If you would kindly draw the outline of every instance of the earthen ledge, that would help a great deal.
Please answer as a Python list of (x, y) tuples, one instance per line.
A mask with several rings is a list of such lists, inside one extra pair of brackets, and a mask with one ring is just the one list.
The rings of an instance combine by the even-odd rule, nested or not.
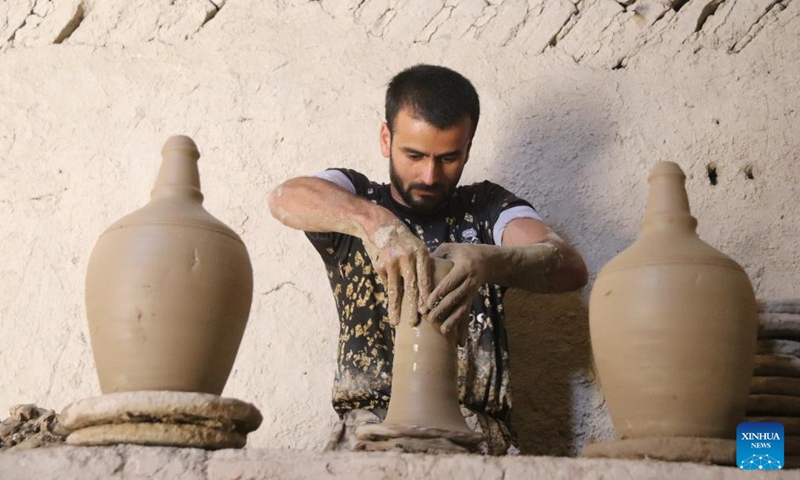
[[(385, 453), (325, 453), (297, 450), (256, 449), (210, 451), (175, 448), (128, 446), (100, 447), (57, 446), (53, 447), (0, 453), (0, 480), (89, 479), (218, 480), (271, 479), (451, 479), (465, 480), (562, 479), (687, 479), (740, 480), (743, 473), (734, 468), (670, 462), (528, 456), (498, 458), (469, 455), (436, 455)], [(797, 471), (747, 472), (747, 479), (768, 478), (772, 480), (797, 478)]]

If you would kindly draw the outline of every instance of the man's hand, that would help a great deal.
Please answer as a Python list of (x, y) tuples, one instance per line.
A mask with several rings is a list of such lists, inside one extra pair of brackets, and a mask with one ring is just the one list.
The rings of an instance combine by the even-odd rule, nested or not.
[(469, 244), (447, 243), (441, 245), (432, 253), (432, 257), (448, 259), (454, 263), (453, 268), (437, 286), (427, 298), (423, 308), (427, 313), (427, 320), (433, 322), (442, 322), (440, 327), (441, 331), (445, 335), (454, 330), (458, 333), (457, 337), (463, 341), (465, 334), (473, 300), (480, 286), (487, 282), (484, 246)]
[(425, 244), (408, 229), (400, 220), (396, 220), (375, 230), (364, 242), (365, 247), (374, 267), (387, 288), (389, 321), (393, 325), (399, 324), (401, 315), (401, 302), (408, 321), (413, 325), (418, 324), (418, 314), (430, 294), (432, 281), (431, 282), (432, 261)]
[(449, 243), (440, 245), (433, 253), (432, 257), (450, 259), (455, 265), (448, 275), (439, 283), (425, 302), (422, 314), (427, 313), (427, 319), (432, 322), (442, 322), (441, 330), (444, 335), (455, 329), (459, 337), (463, 341), (473, 300), (480, 286), (487, 283), (519, 288), (541, 293), (567, 291), (579, 288), (586, 283), (586, 270), (580, 255), (544, 225), (543, 240), (531, 243), (521, 242), (521, 246), (504, 246)]

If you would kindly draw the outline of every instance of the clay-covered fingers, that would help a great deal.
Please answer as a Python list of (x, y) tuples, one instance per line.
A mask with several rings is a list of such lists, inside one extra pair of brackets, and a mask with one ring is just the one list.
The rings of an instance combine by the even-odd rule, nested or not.
[(416, 267), (417, 262), (413, 259), (405, 256), (401, 262), (401, 269), (403, 281), (403, 306), (409, 323), (414, 327), (418, 322), (418, 318), (419, 288), (417, 280), (418, 274)]
[(461, 324), (465, 322), (470, 310), (470, 304), (462, 304), (452, 311), (447, 319), (441, 324), (440, 328), (441, 334), (448, 335), (452, 330), (456, 330), (460, 336), (463, 328)]
[(432, 270), (433, 266), (431, 258), (427, 251), (421, 251), (416, 257), (416, 271), (418, 291), (418, 306), (417, 311), (421, 314), (425, 314), (429, 312), (426, 303), (431, 293), (432, 285), (433, 281), (432, 276)]
[(457, 267), (452, 269), (436, 287), (428, 297), (426, 304), (429, 311), (427, 319), (432, 322), (437, 322), (446, 319), (449, 314), (464, 298), (469, 290), (468, 275), (463, 269)]
[(402, 289), (402, 279), (396, 267), (390, 264), (386, 266), (386, 283), (388, 306), (388, 311), (389, 321), (391, 325), (398, 325), (400, 321), (401, 315)]
[(380, 278), (380, 279), (385, 285), (388, 281), (388, 277), (386, 268), (380, 260), (379, 256), (373, 264), (373, 268)]
[(450, 257), (451, 247), (452, 244), (446, 243), (442, 243), (431, 253), (431, 257), (444, 259), (448, 259)]

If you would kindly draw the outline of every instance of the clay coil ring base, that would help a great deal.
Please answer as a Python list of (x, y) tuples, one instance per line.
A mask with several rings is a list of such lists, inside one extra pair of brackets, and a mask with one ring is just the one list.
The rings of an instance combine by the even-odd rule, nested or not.
[(758, 331), (758, 339), (778, 339), (800, 341), (800, 314), (788, 313), (758, 313), (758, 320), (759, 324)]
[(785, 455), (790, 456), (800, 456), (800, 435), (791, 435), (785, 434), (784, 439), (784, 447)]
[(800, 417), (753, 417), (749, 416), (745, 418), (745, 422), (776, 422), (781, 423), (784, 427), (784, 435), (800, 435)]
[(130, 443), (134, 444), (152, 446), (169, 446), (210, 449), (241, 448), (246, 445), (246, 437), (240, 433), (222, 431), (198, 425), (150, 423), (129, 423), (91, 426), (73, 432), (67, 438), (66, 443), (71, 445), (98, 446)]
[(134, 391), (108, 394), (81, 400), (67, 406), (59, 416), (59, 425), (68, 432), (99, 425), (116, 424), (156, 423), (167, 424), (189, 424), (201, 426), (221, 431), (235, 431), (241, 434), (246, 434), (258, 428), (262, 420), (262, 416), (258, 409), (251, 404), (235, 399), (204, 393), (164, 391)]
[(751, 381), (750, 394), (770, 394), (800, 397), (800, 378), (763, 376), (754, 376)]
[(800, 416), (800, 397), (781, 395), (750, 394), (747, 410), (747, 416), (783, 416), (787, 417)]
[(761, 339), (758, 343), (757, 355), (786, 355), (800, 358), (800, 342), (791, 340), (775, 339)]
[(760, 300), (758, 302), (758, 308), (759, 312), (774, 313), (792, 313), (800, 315), (800, 299), (788, 298), (786, 299)]
[(589, 444), (583, 449), (582, 456), (592, 458), (645, 459), (680, 462), (709, 463), (719, 465), (736, 466), (736, 440), (726, 439), (691, 437), (648, 437)]
[(359, 439), (377, 441), (395, 438), (405, 437), (416, 438), (442, 438), (450, 440), (455, 443), (467, 446), (473, 446), (479, 443), (483, 438), (482, 434), (478, 432), (466, 431), (460, 431), (423, 427), (411, 425), (398, 425), (369, 424), (360, 426), (356, 430), (356, 435)]
[(757, 376), (779, 376), (800, 378), (800, 358), (786, 355), (756, 355), (753, 374)]

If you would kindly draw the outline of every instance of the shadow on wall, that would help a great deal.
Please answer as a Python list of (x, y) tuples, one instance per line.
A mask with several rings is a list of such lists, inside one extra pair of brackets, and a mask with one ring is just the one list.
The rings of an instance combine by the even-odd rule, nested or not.
[[(522, 453), (538, 455), (578, 455), (587, 442), (612, 439), (613, 431), (603, 399), (595, 379), (589, 335), (588, 307), (581, 292), (546, 296), (510, 289), (506, 299), (507, 324), (511, 355), (514, 425), (519, 437)], [(520, 90), (520, 96), (537, 99), (518, 107), (509, 120), (508, 136), (501, 142), (495, 167), (500, 174), (499, 183), (532, 202), (547, 223), (581, 252), (584, 257), (597, 255), (589, 251), (597, 227), (593, 225), (592, 199), (586, 193), (593, 188), (588, 182), (602, 183), (605, 166), (602, 153), (612, 134), (607, 109), (603, 109), (595, 97), (597, 87), (585, 89), (586, 95), (575, 95), (575, 84), (568, 87), (553, 85), (543, 92), (540, 85)], [(604, 238), (604, 242), (617, 246), (624, 245), (627, 239)], [(591, 278), (596, 273), (590, 264)], [(591, 281), (584, 291), (589, 292)], [(558, 90), (572, 88), (570, 92)]]
[(577, 393), (576, 389), (591, 390), (580, 382), (589, 383), (593, 377), (588, 325), (588, 310), (579, 294), (539, 295), (518, 290), (508, 291), (506, 298), (507, 321), (512, 364), (513, 424), (519, 437), (522, 454), (567, 456), (579, 454), (584, 442), (578, 431), (588, 429), (575, 410), (578, 401), (575, 394), (591, 395), (588, 391)]

